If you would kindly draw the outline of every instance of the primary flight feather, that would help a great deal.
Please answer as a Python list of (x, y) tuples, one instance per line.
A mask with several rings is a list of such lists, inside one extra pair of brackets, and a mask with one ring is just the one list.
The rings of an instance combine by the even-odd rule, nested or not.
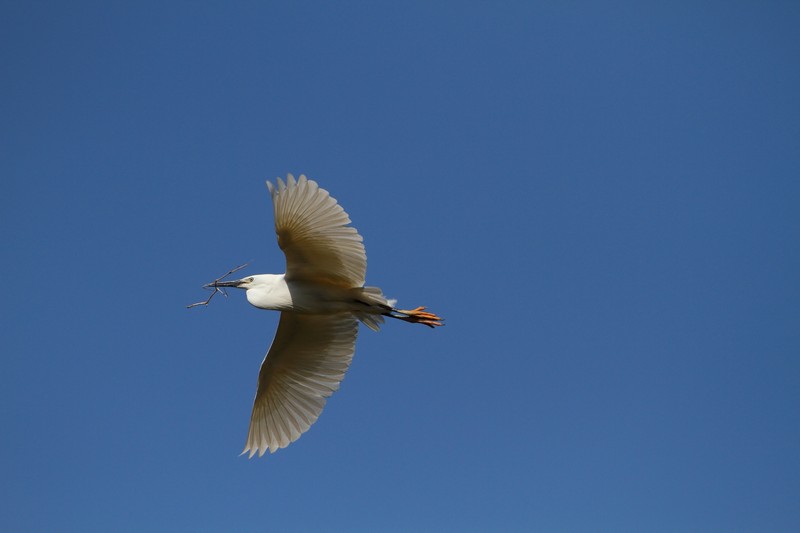
[(442, 318), (419, 307), (412, 310), (395, 309), (393, 300), (386, 299), (378, 287), (365, 287), (366, 255), (361, 236), (350, 224), (349, 216), (329, 193), (303, 175), (296, 180), (290, 173), (285, 183), (277, 177), (277, 185), (267, 182), (273, 205), (278, 243), (286, 257), (286, 274), (265, 274), (249, 276), (235, 281), (216, 281), (206, 286), (216, 291), (223, 287), (245, 288), (247, 300), (257, 308), (281, 311), (276, 335), (260, 369), (256, 394), (244, 453), (263, 455), (268, 450), (272, 453), (298, 439), (318, 419), (328, 397), (337, 390), (352, 360), (360, 321), (377, 332), (385, 316), (432, 327), (442, 326)]

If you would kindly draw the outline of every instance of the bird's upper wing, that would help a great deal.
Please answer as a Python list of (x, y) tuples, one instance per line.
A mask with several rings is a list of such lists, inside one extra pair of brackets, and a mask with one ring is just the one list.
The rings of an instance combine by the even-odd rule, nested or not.
[(366, 273), (366, 253), (360, 236), (355, 228), (347, 226), (350, 222), (349, 216), (329, 193), (303, 175), (296, 180), (290, 173), (285, 184), (279, 177), (275, 186), (267, 182), (273, 202), (278, 243), (285, 254), (287, 264), (286, 280), (321, 281), (350, 288), (363, 286)]
[(288, 445), (299, 438), (316, 420), (322, 411), (328, 397), (337, 390), (352, 360), (358, 329), (358, 321), (349, 313), (326, 315), (307, 315), (283, 311), (280, 317), (279, 325), (275, 338), (261, 367), (246, 446), (243, 453), (249, 452), (249, 458), (258, 453), (260, 457), (268, 449), (273, 452)]

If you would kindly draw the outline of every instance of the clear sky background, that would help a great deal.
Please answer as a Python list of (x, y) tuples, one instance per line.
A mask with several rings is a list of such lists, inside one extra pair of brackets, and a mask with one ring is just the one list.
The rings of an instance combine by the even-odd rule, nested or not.
[[(0, 364), (0, 531), (799, 531), (800, 521), (800, 5), (796, 2), (548, 2), (112, 2), (2, 2), (0, 36), (2, 345)], [(265, 181), (288, 172), (309, 174), (341, 202), (366, 240), (369, 281), (406, 306), (426, 305), (448, 319), (438, 331), (394, 321), (377, 334), (362, 328), (352, 368), (315, 426), (291, 447), (256, 460), (237, 456), (244, 444), (258, 369), (277, 325), (277, 314), (251, 308), (240, 291), (195, 310), (184, 307), (208, 295), (199, 287), (239, 263), (254, 260), (245, 273), (284, 272)]]

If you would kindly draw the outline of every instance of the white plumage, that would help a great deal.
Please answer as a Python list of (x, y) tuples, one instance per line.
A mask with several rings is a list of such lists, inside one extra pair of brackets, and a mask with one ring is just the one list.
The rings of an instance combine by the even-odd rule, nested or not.
[(275, 338), (262, 364), (244, 453), (263, 455), (268, 450), (272, 453), (298, 439), (319, 417), (329, 396), (338, 388), (353, 358), (359, 320), (376, 332), (386, 316), (433, 327), (442, 325), (442, 319), (421, 307), (411, 310), (394, 309), (394, 300), (387, 300), (377, 287), (364, 287), (366, 272), (366, 255), (361, 236), (350, 224), (349, 216), (329, 193), (302, 175), (296, 180), (290, 173), (285, 183), (278, 177), (276, 186), (266, 182), (272, 198), (278, 242), (286, 257), (286, 273), (254, 275), (234, 281), (211, 283), (208, 287), (234, 287), (246, 289), (248, 302), (259, 308), (281, 311), (281, 316)]

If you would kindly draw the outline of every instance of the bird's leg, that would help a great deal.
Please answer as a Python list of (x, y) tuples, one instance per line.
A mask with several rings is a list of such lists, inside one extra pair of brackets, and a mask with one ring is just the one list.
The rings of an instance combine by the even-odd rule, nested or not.
[(444, 326), (443, 321), (444, 319), (433, 313), (427, 312), (425, 311), (426, 307), (418, 307), (412, 310), (407, 310), (393, 309), (385, 314), (387, 316), (412, 323), (420, 323), (432, 328), (439, 326)]

